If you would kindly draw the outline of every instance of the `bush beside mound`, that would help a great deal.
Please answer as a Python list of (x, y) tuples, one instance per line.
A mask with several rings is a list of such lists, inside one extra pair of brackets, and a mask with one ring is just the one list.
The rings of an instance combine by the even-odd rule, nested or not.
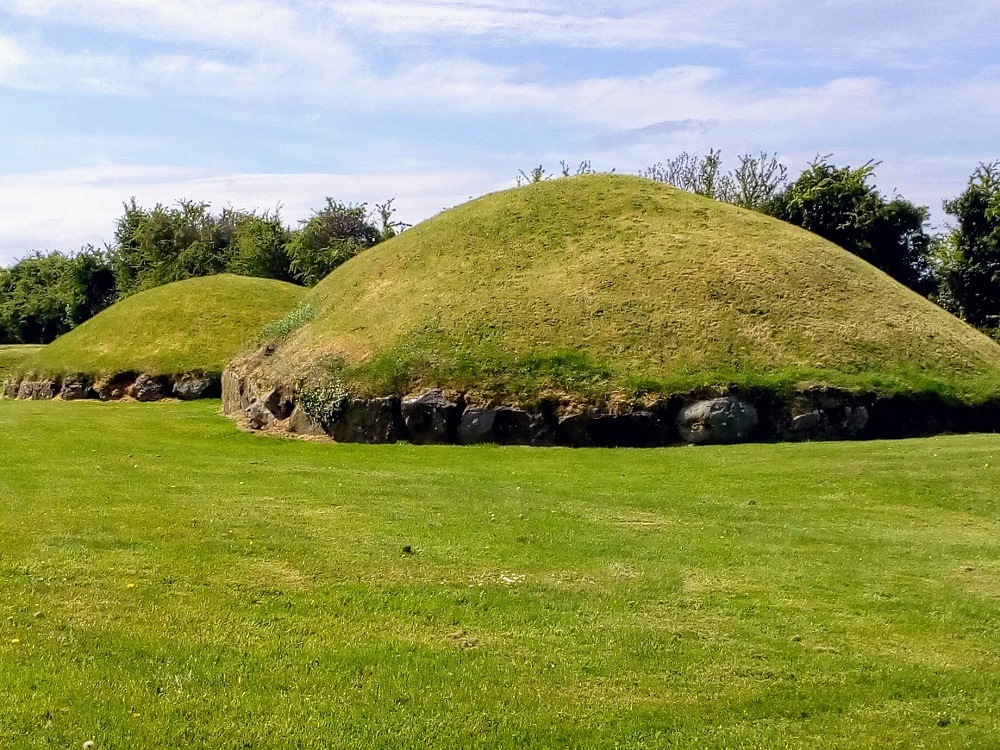
[[(745, 425), (738, 439), (891, 434), (891, 426), (874, 423), (900, 401), (927, 410), (927, 418), (914, 420), (914, 431), (970, 427), (981, 418), (941, 416), (973, 407), (985, 414), (1000, 392), (1000, 346), (854, 255), (810, 233), (777, 220), (639, 178), (599, 174), (551, 181), (486, 196), (444, 213), (347, 262), (321, 282), (304, 300), (312, 314), (276, 340), (235, 358), (223, 383), (226, 411), (241, 418), (254, 411), (253, 425), (281, 424), (311, 403), (310, 429), (353, 440), (422, 439), (407, 424), (405, 404), (441, 393), (449, 406), (426, 417), (446, 442), (522, 442), (568, 444), (627, 444), (636, 433), (647, 434), (641, 444), (660, 444), (705, 431), (696, 425), (682, 426), (681, 410), (701, 401), (735, 397), (741, 404), (694, 409), (693, 415), (741, 414)], [(751, 421), (747, 407), (761, 413)]]
[(26, 356), (10, 367), (3, 390), (5, 396), (21, 398), (89, 398), (114, 399), (128, 396), (143, 401), (172, 397), (185, 399), (220, 395), (219, 377), (227, 361), (259, 333), (265, 325), (288, 314), (299, 302), (305, 289), (285, 282), (225, 274), (181, 281), (136, 294), (116, 304), (46, 346)]

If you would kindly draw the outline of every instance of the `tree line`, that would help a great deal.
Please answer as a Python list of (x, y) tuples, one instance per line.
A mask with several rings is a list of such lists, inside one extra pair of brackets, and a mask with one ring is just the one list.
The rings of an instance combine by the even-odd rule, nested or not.
[[(311, 286), (352, 256), (398, 233), (405, 225), (393, 220), (392, 200), (374, 207), (347, 204), (330, 199), (295, 230), (286, 227), (277, 213), (227, 209), (214, 214), (207, 203), (188, 201), (146, 209), (129, 200), (118, 220), (113, 243), (102, 248), (88, 246), (76, 254), (33, 253), (10, 268), (0, 269), (0, 343), (47, 343), (127, 295), (173, 281), (224, 272), (278, 279)], [(975, 326), (1000, 338), (1000, 161), (978, 165), (962, 193), (943, 206), (954, 222), (945, 232), (929, 232), (929, 210), (898, 195), (884, 196), (873, 183), (878, 162), (871, 161), (858, 167), (836, 166), (828, 156), (817, 156), (793, 182), (774, 154), (741, 155), (736, 168), (725, 172), (720, 151), (712, 150), (703, 156), (684, 153), (641, 171), (641, 176), (790, 222), (836, 243)], [(573, 169), (563, 161), (559, 171), (551, 174), (541, 166), (518, 175), (518, 185), (594, 171), (588, 161)]]
[(334, 268), (361, 251), (396, 234), (404, 225), (393, 220), (392, 200), (369, 210), (367, 206), (346, 204), (327, 198), (326, 204), (294, 231), (285, 226), (278, 213), (226, 209), (214, 214), (207, 203), (183, 200), (172, 206), (140, 207), (134, 198), (124, 205), (124, 212), (117, 222), (113, 243), (101, 248), (88, 246), (72, 256), (59, 252), (34, 252), (11, 267), (0, 270), (0, 343), (48, 343), (122, 298), (137, 292), (181, 279), (227, 272), (282, 280), (305, 285), (314, 285)]

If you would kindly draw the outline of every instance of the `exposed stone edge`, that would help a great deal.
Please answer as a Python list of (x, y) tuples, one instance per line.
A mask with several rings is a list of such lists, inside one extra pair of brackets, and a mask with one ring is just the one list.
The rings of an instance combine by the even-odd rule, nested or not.
[(364, 398), (348, 397), (336, 418), (323, 425), (314, 422), (297, 402), (294, 385), (262, 383), (229, 369), (219, 377), (197, 372), (170, 377), (124, 372), (94, 380), (85, 376), (7, 378), (0, 389), (1, 397), (31, 400), (130, 399), (145, 401), (222, 397), (224, 413), (253, 430), (313, 437), (328, 437), (339, 442), (388, 443), (403, 441), (425, 444), (494, 444), (581, 447), (653, 447), (682, 444), (898, 438), (954, 433), (1000, 431), (1000, 401), (974, 407), (925, 396), (854, 394), (833, 388), (813, 387), (784, 398), (773, 396), (721, 396), (717, 398), (674, 397), (648, 407), (625, 411), (567, 408), (555, 403), (544, 403), (537, 410), (467, 401), (466, 394), (435, 389), (405, 397)]
[(155, 401), (169, 399), (191, 400), (203, 398), (218, 398), (221, 394), (221, 376), (200, 372), (189, 372), (171, 376), (154, 376), (132, 371), (94, 378), (86, 375), (70, 375), (50, 377), (22, 376), (9, 377), (0, 388), (0, 397), (4, 398), (28, 400), (85, 400), (89, 399), (107, 401), (129, 399), (141, 401)]
[(250, 429), (275, 434), (327, 436), (338, 442), (471, 444), (484, 443), (515, 445), (586, 447), (657, 447), (670, 445), (789, 441), (848, 440), (914, 437), (945, 433), (990, 432), (1000, 431), (1000, 401), (976, 407), (955, 404), (927, 396), (882, 396), (871, 394), (856, 394), (832, 388), (812, 387), (782, 398), (774, 395), (721, 396), (716, 398), (674, 397), (655, 405), (630, 411), (569, 410), (554, 402), (531, 411), (514, 406), (467, 402), (466, 394), (435, 389), (405, 397), (363, 398), (347, 396), (336, 417), (322, 425), (309, 417), (297, 401), (294, 385), (264, 383), (227, 369), (222, 378), (223, 412)]

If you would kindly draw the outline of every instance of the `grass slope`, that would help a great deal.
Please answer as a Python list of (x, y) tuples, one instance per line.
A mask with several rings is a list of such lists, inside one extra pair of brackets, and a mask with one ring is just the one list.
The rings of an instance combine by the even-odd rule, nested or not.
[(39, 352), (43, 348), (38, 345), (0, 345), (0, 383), (4, 380), (8, 373), (19, 369), (24, 360)]
[(1000, 391), (1000, 346), (847, 252), (794, 226), (639, 178), (603, 174), (552, 181), (486, 196), (444, 213), (359, 256), (332, 273), (311, 294), (317, 316), (284, 342), (271, 366), (282, 377), (298, 374), (329, 358), (340, 358), (361, 390), (398, 391), (437, 384), (529, 399), (547, 389), (603, 397), (611, 393), (674, 392), (707, 385), (785, 385), (814, 380), (852, 388), (944, 392), (975, 398)]
[(225, 274), (176, 282), (128, 297), (58, 339), (33, 356), (23, 360), (19, 368), (23, 372), (48, 375), (77, 373), (102, 374), (133, 371), (156, 375), (198, 371), (219, 373), (229, 359), (266, 324), (287, 314), (300, 301), (304, 288), (278, 281)]
[(829, 748), (994, 748), (1000, 727), (1000, 436), (966, 436), (892, 442), (756, 445), (692, 450), (624, 451), (328, 445), (254, 438), (212, 414), (218, 403), (156, 405), (0, 402), (0, 746), (6, 748), (79, 747), (90, 738), (100, 747), (299, 748)]

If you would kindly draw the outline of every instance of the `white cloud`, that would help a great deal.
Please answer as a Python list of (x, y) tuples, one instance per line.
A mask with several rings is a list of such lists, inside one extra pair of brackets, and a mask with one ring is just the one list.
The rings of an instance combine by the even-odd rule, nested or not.
[(369, 79), (365, 85), (386, 90), (385, 98), (401, 107), (433, 111), (442, 107), (475, 114), (542, 116), (564, 125), (597, 125), (604, 132), (630, 132), (664, 122), (711, 123), (710, 129), (702, 126), (674, 129), (674, 133), (716, 131), (717, 127), (739, 130), (745, 137), (765, 135), (777, 140), (819, 129), (827, 136), (878, 121), (885, 116), (891, 97), (874, 78), (839, 78), (812, 86), (792, 87), (770, 87), (733, 83), (722, 69), (694, 65), (665, 68), (643, 76), (598, 77), (551, 85), (526, 80), (516, 69), (485, 65), (469, 60), (441, 60), (415, 67), (389, 80)]
[[(401, 38), (419, 36), (500, 39), (509, 44), (537, 44), (614, 49), (659, 50), (695, 47), (742, 49), (760, 55), (763, 49), (796, 50), (794, 65), (810, 62), (841, 63), (851, 60), (881, 60), (887, 64), (907, 66), (941, 53), (941, 45), (961, 44), (968, 48), (994, 44), (1000, 21), (994, 0), (966, 0), (960, 4), (923, 0), (813, 0), (805, 10), (800, 0), (674, 0), (664, 3), (617, 0), (514, 2), (503, 0), (327, 0), (326, 6), (347, 23), (372, 33)], [(785, 53), (783, 64), (792, 62)]]
[(37, 43), (30, 45), (12, 36), (0, 36), (0, 85), (18, 89), (41, 91), (84, 90), (96, 93), (121, 93), (128, 78), (127, 69), (122, 62), (107, 54), (86, 52), (80, 53), (65, 53)]
[(548, 84), (529, 78), (513, 67), (491, 66), (472, 60), (440, 59), (417, 66), (388, 77), (360, 79), (358, 86), (383, 91), (383, 101), (438, 112), (443, 104), (454, 110), (475, 114), (498, 114), (537, 113), (556, 114), (559, 121), (572, 123), (641, 124), (668, 119), (700, 118), (710, 116), (713, 108), (706, 90), (721, 77), (722, 71), (708, 67), (682, 66), (659, 70), (649, 75), (630, 77), (594, 77), (561, 84)]
[(30, 46), (10, 37), (0, 37), (0, 85), (17, 89), (55, 93), (79, 93), (83, 91), (100, 95), (124, 95), (135, 97), (166, 91), (226, 99), (264, 99), (276, 92), (289, 90), (282, 84), (287, 72), (280, 64), (258, 60), (241, 63), (231, 63), (217, 57), (186, 54), (158, 54), (138, 59), (127, 53), (65, 52), (37, 43)]
[(525, 3), (449, 0), (397, 1), (348, 0), (326, 3), (330, 10), (349, 23), (381, 34), (400, 35), (448, 35), (498, 37), (517, 43), (556, 43), (573, 46), (646, 49), (694, 45), (718, 46), (727, 42), (713, 34), (705, 18), (705, 3), (675, 2), (652, 11), (624, 13), (629, 3), (573, 3), (565, 2)]
[(413, 224), (476, 195), (501, 186), (496, 176), (478, 172), (453, 172), (441, 171), (358, 174), (222, 174), (192, 167), (133, 165), (108, 165), (97, 167), (7, 175), (0, 177), (0, 204), (6, 208), (0, 215), (0, 264), (6, 264), (34, 249), (73, 251), (88, 243), (98, 246), (113, 239), (115, 219), (122, 214), (122, 202), (134, 195), (141, 205), (168, 204), (183, 198), (208, 201), (217, 209), (227, 205), (247, 209), (272, 210), (280, 205), (283, 219), (293, 225), (322, 206), (326, 196), (349, 202), (379, 202), (394, 197), (399, 219)]
[(279, 87), (284, 71), (279, 64), (262, 62), (240, 65), (235, 65), (216, 59), (200, 59), (190, 55), (173, 54), (169, 55), (156, 55), (143, 61), (138, 67), (147, 77), (147, 81), (150, 86), (164, 87), (169, 86), (176, 90), (205, 95), (221, 95), (227, 98), (238, 97), (251, 97), (275, 90)]
[[(304, 15), (293, 4), (260, 0), (229, 0), (218, 2), (199, 0), (10, 0), (6, 12), (24, 19), (92, 29), (103, 35), (113, 34), (122, 40), (99, 53), (101, 59), (114, 61), (120, 88), (147, 88), (159, 84), (189, 82), (228, 98), (260, 86), (269, 93), (278, 89), (279, 73), (288, 81), (342, 80), (359, 62), (354, 50), (340, 39), (334, 27), (323, 19)], [(92, 52), (81, 55), (64, 54), (55, 81), (65, 81), (86, 60), (76, 59), (96, 55)], [(134, 52), (124, 40), (141, 40), (162, 51)], [(136, 76), (137, 71), (152, 75), (148, 81)], [(54, 82), (40, 88), (57, 89), (62, 87)], [(164, 81), (162, 75), (173, 72), (177, 77)], [(35, 52), (33, 58), (52, 56)]]
[(0, 80), (22, 69), (27, 62), (27, 55), (21, 44), (16, 39), (9, 37), (0, 37)]
[(256, 0), (173, 0), (167, 3), (160, 0), (8, 0), (8, 13), (98, 29), (103, 32), (123, 33), (130, 37), (174, 44), (195, 43), (218, 49), (236, 50), (258, 54), (263, 51), (286, 50), (290, 53), (318, 55), (321, 51), (344, 60), (347, 50), (328, 29), (304, 21), (294, 4)]

